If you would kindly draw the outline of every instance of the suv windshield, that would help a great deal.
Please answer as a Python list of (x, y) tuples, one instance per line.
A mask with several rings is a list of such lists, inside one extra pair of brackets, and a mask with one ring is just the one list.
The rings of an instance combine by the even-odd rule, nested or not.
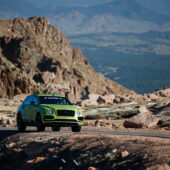
[(39, 103), (42, 104), (51, 104), (66, 105), (72, 105), (68, 99), (62, 97), (48, 96), (39, 96)]

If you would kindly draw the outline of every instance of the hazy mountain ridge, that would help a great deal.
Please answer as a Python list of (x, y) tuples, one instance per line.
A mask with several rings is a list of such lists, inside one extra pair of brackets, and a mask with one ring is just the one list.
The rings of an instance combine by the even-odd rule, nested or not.
[(158, 32), (150, 31), (152, 32), (140, 33), (106, 33), (86, 34), (78, 36), (77, 35), (73, 36), (69, 36), (69, 38), (72, 44), (77, 46), (81, 46), (82, 49), (85, 44), (84, 48), (85, 48), (89, 45), (93, 51), (97, 48), (106, 47), (114, 49), (114, 51), (125, 53), (131, 53), (135, 54), (142, 55), (146, 53), (151, 53), (155, 55), (170, 55), (170, 48), (169, 50), (170, 42), (170, 32)]
[[(56, 6), (74, 7), (86, 7), (98, 5), (107, 3), (116, 1), (114, 0), (104, 0), (106, 1), (100, 0), (80, 0), (82, 1), (76, 0), (47, 0), (49, 1), (45, 0), (27, 0), (28, 2), (33, 4), (34, 5), (41, 7), (41, 8), (48, 7), (55, 10)], [(170, 7), (170, 1), (168, 0), (134, 0), (145, 7), (149, 9), (151, 9), (163, 14), (169, 15), (170, 13), (169, 9)]]
[(170, 15), (170, 9), (169, 11), (170, 7), (170, 0), (135, 0), (138, 2), (149, 9), (151, 9), (163, 14)]
[(59, 8), (59, 10), (55, 10), (50, 14), (51, 22), (56, 26), (60, 28), (65, 33), (68, 35), (73, 34), (95, 33), (98, 32), (134, 32), (138, 33), (152, 31), (150, 30), (161, 31), (170, 31), (170, 20), (169, 16), (158, 13), (156, 11), (150, 10), (144, 7), (135, 1), (133, 0), (129, 1), (127, 0), (116, 0), (112, 2), (94, 6), (86, 7)]
[(69, 36), (70, 41), (73, 46), (79, 46), (87, 57), (96, 70), (104, 75), (109, 78), (127, 87), (135, 90), (136, 92), (141, 93), (151, 92), (161, 87), (170, 86), (170, 82), (169, 77), (170, 69), (169, 65), (170, 61), (170, 32), (148, 32), (143, 34), (125, 33), (115, 33), (87, 34), (79, 36)]
[(16, 16), (29, 17), (37, 15), (42, 15), (42, 9), (41, 9), (38, 7), (30, 3), (28, 2), (30, 1), (22, 0), (23, 1), (17, 0), (0, 0), (0, 12), (1, 16), (0, 18), (3, 19), (15, 18)]
[(69, 1), (70, 3), (66, 4), (66, 1), (55, 1), (44, 2), (44, 6), (38, 1), (29, 1), (25, 0), (21, 2), (17, 0), (10, 1), (6, 1), (0, 0), (1, 9), (0, 7), (1, 18), (6, 18), (5, 11), (10, 11), (7, 16), (12, 17), (18, 15), (26, 17), (35, 16), (46, 16), (51, 22), (54, 26), (60, 29), (64, 33), (68, 35), (71, 34), (80, 34), (102, 32), (146, 32), (151, 30), (160, 31), (170, 31), (170, 19), (168, 15), (162, 14), (155, 11), (147, 8), (142, 5), (135, 0), (121, 0), (107, 1), (102, 4), (102, 1), (96, 2), (91, 0), (92, 3), (89, 1), (80, 6), (75, 6), (81, 4), (77, 0)]
[(48, 8), (54, 9), (58, 6), (74, 7), (78, 7), (79, 5), (79, 7), (86, 6), (93, 6), (97, 4), (103, 4), (111, 1), (109, 0), (104, 0), (106, 1), (100, 0), (80, 0), (82, 1), (76, 0), (68, 0), (70, 1), (66, 0), (47, 0), (49, 1), (45, 0), (27, 0), (34, 5), (39, 6), (43, 8), (46, 7), (50, 7)]

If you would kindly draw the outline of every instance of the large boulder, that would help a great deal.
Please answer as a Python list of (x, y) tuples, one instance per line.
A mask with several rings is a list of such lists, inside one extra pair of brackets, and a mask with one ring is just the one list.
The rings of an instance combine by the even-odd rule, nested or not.
[(149, 113), (141, 113), (137, 114), (137, 115), (125, 120), (123, 126), (126, 128), (145, 128), (145, 127), (149, 128), (157, 125), (157, 124), (159, 120), (157, 117)]
[(170, 97), (170, 88), (164, 88), (166, 89), (161, 89), (155, 92), (156, 95), (162, 97)]
[(100, 96), (101, 95), (93, 94), (89, 94), (84, 96), (83, 97), (83, 98), (81, 102), (80, 102), (82, 106), (89, 105), (98, 105), (97, 99), (98, 100)]
[(130, 99), (129, 101), (129, 97), (123, 96), (117, 95), (119, 96), (117, 96), (113, 99), (113, 103), (117, 103), (115, 104), (122, 103), (127, 103), (131, 101)]
[(145, 106), (140, 106), (139, 109), (139, 113), (149, 113), (149, 112)]
[(163, 88), (165, 89), (161, 89), (154, 91), (156, 92), (144, 94), (143, 97), (144, 101), (156, 101), (161, 100), (167, 98), (169, 98), (170, 96), (170, 88)]
[(113, 103), (114, 98), (115, 100), (115, 95), (113, 94), (105, 94), (107, 95), (100, 96), (103, 101), (106, 101), (104, 103), (107, 105), (112, 105)]
[(97, 103), (100, 104), (105, 104), (106, 102), (100, 95), (98, 99), (97, 98)]
[(159, 120), (158, 125), (158, 126), (162, 127), (166, 127), (170, 128), (170, 118), (168, 119), (169, 118), (165, 118), (161, 120)]
[(156, 101), (160, 98), (154, 93), (150, 93), (149, 95), (148, 93), (148, 99), (152, 101)]
[(152, 112), (154, 112), (154, 114), (161, 116), (170, 116), (170, 100), (165, 100), (167, 101), (161, 101), (158, 103), (154, 104), (151, 108)]

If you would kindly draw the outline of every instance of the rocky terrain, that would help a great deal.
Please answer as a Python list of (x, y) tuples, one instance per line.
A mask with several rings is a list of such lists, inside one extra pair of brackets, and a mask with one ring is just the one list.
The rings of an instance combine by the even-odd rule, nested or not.
[(77, 134), (76, 133), (72, 133), (70, 128), (62, 128), (60, 132), (53, 132), (48, 127), (45, 132), (36, 132), (35, 128), (28, 127), (26, 133), (18, 133), (15, 120), (18, 105), (23, 101), (27, 94), (18, 95), (13, 97), (12, 99), (4, 98), (0, 98), (0, 166), (2, 170), (33, 169), (86, 169), (90, 170), (103, 169), (125, 169), (170, 170), (170, 146), (169, 142), (170, 138), (170, 108), (169, 89), (163, 89), (150, 94), (145, 94), (144, 96), (140, 96), (141, 101), (138, 101), (127, 96), (99, 95), (90, 94), (83, 99), (80, 103), (82, 106), (85, 118), (84, 124), (81, 132)]
[(18, 133), (14, 134), (2, 139), (0, 146), (0, 164), (2, 170), (27, 169), (43, 169), (52, 169), (50, 170), (63, 169), (65, 170), (70, 169), (84, 169), (88, 170), (117, 169), (137, 169), (144, 170), (142, 169), (153, 170), (157, 169), (162, 170), (169, 170), (170, 160), (170, 148), (169, 139), (157, 138), (149, 137), (121, 136), (110, 134), (96, 133), (98, 134), (90, 133), (83, 133), (77, 134), (66, 132), (57, 133), (51, 132), (44, 132), (38, 133), (34, 131), (30, 131), (29, 133)]
[(66, 95), (69, 98), (76, 101), (84, 95), (91, 93), (99, 94), (101, 95), (113, 93), (114, 94), (134, 94), (136, 93), (125, 88), (95, 72), (95, 71), (78, 48), (72, 48), (63, 34), (52, 26), (46, 18), (42, 17), (34, 17), (26, 20), (19, 18), (12, 20), (0, 20), (0, 97), (12, 97), (19, 94), (26, 93), (57, 93)]
[[(83, 99), (86, 100), (90, 100), (83, 107), (85, 119), (81, 133), (72, 133), (70, 128), (62, 128), (60, 132), (52, 132), (50, 128), (46, 128), (46, 132), (37, 132), (34, 127), (28, 127), (26, 133), (20, 133), (17, 131), (15, 119), (16, 118), (17, 106), (23, 101), (27, 94), (18, 95), (10, 99), (0, 98), (0, 166), (2, 170), (35, 169), (62, 169), (66, 170), (71, 169), (101, 170), (106, 169), (137, 169), (141, 170), (145, 169), (150, 170), (169, 170), (170, 168), (170, 113), (170, 100), (168, 96), (164, 97), (170, 89), (164, 89), (153, 93), (144, 95), (143, 98), (148, 99), (144, 102), (129, 101), (117, 100), (116, 101), (114, 95), (114, 100), (109, 99), (111, 95), (104, 96), (96, 95), (88, 95), (89, 99)], [(99, 103), (95, 105), (91, 105), (96, 96), (98, 96), (96, 103), (99, 102), (98, 98), (102, 98), (103, 103)], [(160, 97), (160, 94), (164, 94), (164, 96)], [(157, 101), (155, 98), (157, 95)]]
[[(169, 130), (170, 126), (170, 89), (161, 89), (156, 91), (152, 93), (141, 95), (117, 95), (111, 94), (106, 95), (90, 94), (83, 96), (82, 100), (78, 102), (79, 107), (83, 109), (85, 120), (84, 126), (89, 127), (95, 127), (99, 128), (100, 127), (110, 129), (117, 128), (115, 129), (136, 128), (158, 128), (156, 129), (162, 128), (165, 130)], [(15, 95), (12, 99), (4, 98), (0, 98), (0, 127), (16, 126), (16, 121), (17, 107), (20, 105), (27, 95), (28, 94)]]

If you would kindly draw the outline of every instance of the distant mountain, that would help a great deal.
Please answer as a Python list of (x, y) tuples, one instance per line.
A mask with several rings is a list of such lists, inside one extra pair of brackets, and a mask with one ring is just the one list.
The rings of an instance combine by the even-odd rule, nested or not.
[(51, 11), (50, 15), (48, 16), (53, 24), (61, 29), (64, 33), (68, 34), (83, 34), (87, 33), (106, 32), (133, 32), (137, 33), (146, 32), (153, 30), (158, 31), (169, 31), (170, 28), (166, 25), (170, 23), (170, 17), (166, 15), (160, 14), (157, 12), (144, 7), (140, 4), (133, 0), (115, 0), (112, 2), (99, 5), (87, 7), (62, 8)]
[(170, 71), (170, 32), (148, 32), (146, 33), (137, 34), (131, 33), (108, 33), (88, 34), (76, 36), (70, 36), (68, 37), (71, 42), (72, 46), (80, 47), (88, 59), (95, 69), (97, 71), (101, 73), (105, 76), (121, 84), (126, 87), (134, 90), (138, 93), (142, 94), (147, 92), (151, 92), (159, 88), (166, 87), (164, 86), (170, 87), (170, 81), (169, 77)]
[(123, 17), (129, 19), (145, 21), (150, 21), (156, 23), (158, 23), (169, 22), (170, 20), (168, 16), (157, 13), (156, 12), (142, 6), (137, 2), (134, 0), (114, 0), (113, 2), (107, 3), (86, 8), (79, 8), (79, 11), (89, 17), (97, 14), (100, 15), (106, 14), (110, 14)]
[(53, 9), (57, 7), (58, 6), (73, 7), (85, 7), (92, 6), (100, 4), (102, 4), (112, 1), (110, 0), (104, 0), (106, 1), (100, 0), (26, 0), (29, 2), (37, 6), (44, 8), (44, 7), (46, 8), (47, 7)]
[(67, 0), (56, 1), (52, 0), (48, 1), (42, 0), (33, 1), (23, 0), (24, 1), (16, 0), (12, 0), (3, 1), (5, 0), (0, 0), (0, 14), (1, 19), (15, 16), (21, 16), (28, 17), (37, 15), (40, 16), (45, 16), (49, 19), (52, 24), (61, 30), (67, 35), (74, 34), (80, 34), (102, 32), (133, 32), (138, 33), (147, 32), (152, 30), (157, 31), (169, 31), (170, 17), (164, 14), (159, 13), (154, 10), (146, 8), (140, 3), (135, 0), (124, 0), (100, 1), (91, 0), (83, 1), (73, 0), (65, 1)]
[[(95, 6), (101, 4), (105, 4), (109, 2), (113, 2), (117, 0), (83, 0), (25, 0), (30, 3), (31, 3), (36, 6), (43, 8), (45, 7), (45, 8), (49, 7), (47, 8), (53, 9), (57, 8), (57, 6), (73, 7), (86, 7)], [(170, 0), (134, 0), (137, 2), (141, 4), (147, 8), (150, 9), (154, 10), (160, 13), (169, 15), (170, 13)], [(131, 0), (128, 1), (131, 2)]]
[(149, 9), (151, 9), (163, 14), (170, 15), (170, 0), (135, 0), (144, 6)]
[(0, 0), (0, 18), (3, 19), (19, 17), (28, 17), (37, 15), (41, 15), (43, 14), (42, 9), (41, 9), (25, 0)]

